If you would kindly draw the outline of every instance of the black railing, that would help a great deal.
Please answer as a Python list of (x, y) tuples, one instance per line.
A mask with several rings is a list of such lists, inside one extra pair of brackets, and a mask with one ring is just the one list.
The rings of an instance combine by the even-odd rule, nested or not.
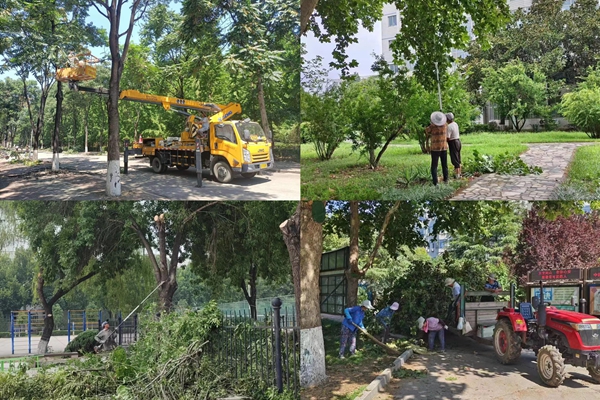
[(117, 331), (118, 337), (117, 341), (118, 345), (128, 345), (137, 342), (138, 338), (138, 314), (135, 314), (128, 319), (123, 322), (122, 316), (119, 312), (117, 319)]
[(273, 299), (273, 308), (257, 315), (257, 319), (253, 320), (247, 312), (224, 312), (222, 326), (214, 335), (207, 348), (207, 355), (220, 363), (228, 365), (235, 379), (248, 376), (257, 377), (266, 384), (277, 388), (280, 393), (284, 388), (299, 397), (299, 380), (300, 358), (299, 350), (300, 338), (300, 331), (296, 324), (296, 319), (293, 312), (289, 313), (286, 307), (281, 314), (281, 300)]

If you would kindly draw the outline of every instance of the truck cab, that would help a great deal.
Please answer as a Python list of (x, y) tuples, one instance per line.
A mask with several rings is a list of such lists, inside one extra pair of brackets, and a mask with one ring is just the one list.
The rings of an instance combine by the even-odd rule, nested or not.
[(247, 178), (251, 178), (261, 171), (274, 168), (272, 145), (262, 128), (258, 123), (247, 120), (241, 121), (225, 121), (218, 123), (212, 123), (210, 127), (209, 156), (203, 158), (210, 161), (210, 167), (213, 174), (219, 181), (224, 182), (231, 180), (231, 173), (238, 173)]

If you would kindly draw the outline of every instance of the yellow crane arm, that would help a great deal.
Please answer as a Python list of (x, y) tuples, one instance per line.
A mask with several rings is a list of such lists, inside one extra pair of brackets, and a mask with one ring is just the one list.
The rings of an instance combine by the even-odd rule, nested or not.
[(210, 123), (218, 123), (230, 119), (233, 115), (238, 114), (242, 112), (241, 105), (238, 103), (230, 103), (226, 105), (220, 105), (220, 111), (210, 117)]
[(123, 100), (133, 101), (142, 103), (162, 105), (165, 110), (169, 110), (172, 108), (179, 108), (197, 110), (202, 112), (219, 113), (222, 111), (222, 106), (212, 103), (206, 103), (192, 100), (180, 99), (175, 97), (161, 96), (142, 93), (136, 90), (125, 90), (120, 92), (120, 99)]

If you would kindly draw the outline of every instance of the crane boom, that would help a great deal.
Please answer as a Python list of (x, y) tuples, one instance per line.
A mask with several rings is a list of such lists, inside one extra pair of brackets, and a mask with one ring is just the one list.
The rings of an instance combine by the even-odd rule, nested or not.
[(206, 103), (192, 100), (180, 99), (175, 97), (163, 96), (142, 93), (136, 90), (125, 90), (120, 93), (119, 99), (150, 104), (162, 105), (165, 110), (169, 110), (172, 108), (176, 108), (191, 109), (204, 112), (216, 113), (220, 111), (222, 106), (212, 103)]

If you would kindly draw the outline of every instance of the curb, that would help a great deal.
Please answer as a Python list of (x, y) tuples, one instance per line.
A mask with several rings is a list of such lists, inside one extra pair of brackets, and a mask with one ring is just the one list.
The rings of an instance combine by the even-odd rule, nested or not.
[(370, 400), (374, 399), (391, 380), (392, 376), (392, 372), (403, 367), (403, 366), (413, 354), (413, 351), (409, 349), (403, 353), (394, 362), (392, 367), (386, 369), (373, 380), (356, 400)]

